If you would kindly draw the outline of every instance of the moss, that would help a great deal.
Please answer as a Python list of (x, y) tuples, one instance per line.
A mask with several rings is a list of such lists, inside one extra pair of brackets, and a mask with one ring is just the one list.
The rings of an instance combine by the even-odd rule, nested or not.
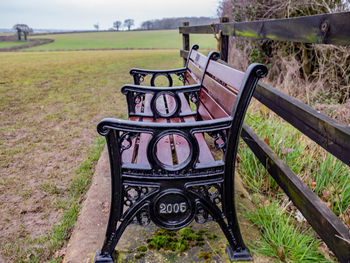
[(203, 235), (207, 232), (204, 230), (200, 230), (196, 233), (191, 227), (187, 227), (177, 231), (171, 231), (159, 229), (153, 234), (153, 238), (147, 240), (148, 246), (149, 249), (153, 249), (158, 250), (163, 249), (167, 251), (182, 252), (187, 250), (195, 246), (204, 246), (204, 237)]
[(145, 246), (141, 246), (137, 248), (137, 251), (142, 252), (146, 252), (147, 251), (147, 247)]
[(246, 37), (255, 38), (259, 38), (259, 36), (256, 32), (252, 31), (251, 32), (243, 31), (235, 30), (235, 35), (238, 36)]
[(145, 256), (145, 253), (139, 253), (141, 254), (137, 254), (133, 257), (135, 257), (135, 259), (139, 259)]

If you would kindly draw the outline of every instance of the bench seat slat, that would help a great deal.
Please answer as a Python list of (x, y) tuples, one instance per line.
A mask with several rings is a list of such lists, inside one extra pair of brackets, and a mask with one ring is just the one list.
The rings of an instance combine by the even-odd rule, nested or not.
[[(136, 163), (139, 164), (149, 164), (147, 156), (147, 146), (149, 141), (151, 137), (151, 135), (146, 133), (141, 133), (139, 137), (139, 142), (137, 156)], [(151, 112), (150, 102), (152, 98), (152, 94), (146, 94), (143, 103), (143, 113), (151, 113), (152, 111)], [(143, 118), (142, 121), (149, 122), (153, 122), (153, 118)]]
[[(203, 135), (204, 134), (196, 133), (195, 136), (198, 142), (199, 146), (199, 162), (202, 163), (207, 163), (214, 162), (215, 160), (207, 144)], [(179, 94), (182, 106), (181, 111), (184, 113), (190, 113), (192, 112), (188, 103), (188, 102), (185, 97), (184, 94)], [(194, 117), (190, 116), (183, 118), (185, 122), (192, 122), (196, 121)]]
[[(165, 136), (158, 142), (157, 147), (157, 157), (161, 163), (168, 165), (173, 165), (172, 154), (170, 136)], [(156, 100), (157, 104), (157, 109), (161, 112), (165, 112), (166, 108), (164, 101), (164, 99), (160, 98)], [(168, 121), (164, 118), (158, 118), (156, 121), (160, 123), (165, 123)], [(148, 102), (147, 100), (145, 104), (150, 105), (151, 98)], [(164, 95), (161, 96), (164, 97)]]

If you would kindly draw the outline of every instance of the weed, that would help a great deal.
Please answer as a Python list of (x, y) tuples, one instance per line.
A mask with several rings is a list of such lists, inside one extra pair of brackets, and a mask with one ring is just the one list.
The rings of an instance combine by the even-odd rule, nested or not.
[(262, 240), (250, 245), (253, 251), (259, 253), (276, 258), (282, 262), (328, 262), (318, 250), (320, 243), (311, 233), (310, 229), (302, 230), (300, 226), (296, 225), (294, 220), (283, 212), (278, 201), (274, 201), (266, 203), (263, 205), (255, 198), (256, 212), (246, 211), (244, 215), (252, 221), (259, 229), (263, 238)]

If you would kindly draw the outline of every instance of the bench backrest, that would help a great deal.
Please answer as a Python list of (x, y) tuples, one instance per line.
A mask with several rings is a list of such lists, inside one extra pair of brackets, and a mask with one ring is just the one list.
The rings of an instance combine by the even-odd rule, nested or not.
[(208, 58), (204, 55), (198, 52), (198, 45), (193, 45), (190, 51), (187, 59), (186, 66), (187, 69), (185, 73), (185, 85), (197, 84), (201, 82), (203, 74), (204, 71), (207, 65)]
[(233, 109), (240, 90), (248, 83), (244, 83), (245, 76), (249, 74), (249, 70), (246, 72), (242, 72), (217, 61), (218, 53), (212, 52), (209, 56), (209, 60), (208, 62), (202, 78), (202, 85), (199, 98), (198, 109), (198, 115), (204, 120), (209, 120), (227, 117), (233, 114)]

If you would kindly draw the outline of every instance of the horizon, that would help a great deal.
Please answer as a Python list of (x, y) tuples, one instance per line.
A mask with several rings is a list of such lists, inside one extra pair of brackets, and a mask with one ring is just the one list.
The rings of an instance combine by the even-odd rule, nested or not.
[(93, 30), (95, 24), (98, 24), (100, 30), (108, 30), (113, 26), (113, 22), (118, 20), (123, 23), (125, 19), (133, 19), (135, 23), (134, 29), (140, 27), (142, 22), (155, 19), (183, 17), (216, 17), (219, 0), (192, 0), (194, 1), (179, 0), (175, 2), (171, 2), (159, 0), (150, 0), (146, 2), (138, 0), (132, 0), (125, 2), (118, 3), (113, 0), (77, 0), (73, 1), (67, 0), (54, 0), (50, 1), (38, 0), (33, 0), (29, 3), (24, 0), (14, 0), (10, 1), (0, 1), (0, 28), (5, 29), (12, 29), (13, 25), (18, 24), (26, 24), (30, 27), (37, 30)]

